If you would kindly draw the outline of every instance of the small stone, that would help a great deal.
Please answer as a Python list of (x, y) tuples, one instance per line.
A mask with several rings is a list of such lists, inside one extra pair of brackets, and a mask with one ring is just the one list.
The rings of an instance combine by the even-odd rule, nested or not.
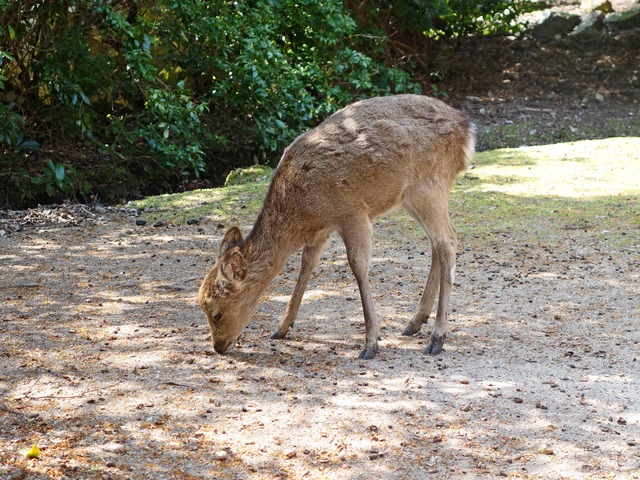
[(564, 35), (570, 32), (580, 23), (581, 17), (576, 14), (556, 11), (549, 9), (545, 11), (543, 19), (533, 27), (532, 32), (534, 36), (544, 40), (552, 40), (557, 35)]
[(165, 222), (163, 221), (158, 221), (154, 223), (153, 226), (154, 227), (158, 228), (159, 227), (165, 226)]
[(214, 454), (214, 459), (219, 461), (223, 461), (227, 459), (229, 455), (229, 453), (228, 452), (224, 450), (220, 450)]
[(147, 224), (147, 220), (137, 219), (135, 223), (137, 227), (138, 226), (145, 226)]
[(580, 3), (580, 8), (583, 12), (587, 12), (587, 13), (596, 11), (606, 13), (612, 12), (612, 5), (610, 0), (582, 0)]
[(110, 442), (101, 447), (107, 452), (108, 452), (112, 454), (121, 454), (125, 452), (126, 451), (126, 447), (124, 444), (116, 442)]
[(297, 457), (297, 453), (295, 450), (291, 449), (286, 451), (285, 450), (284, 454), (287, 459), (292, 459), (296, 457)]
[(519, 397), (515, 397), (514, 396), (513, 401), (518, 404), (521, 404), (525, 401), (521, 398)]
[(105, 465), (107, 466), (105, 467), (112, 468), (116, 466), (116, 463), (112, 461), (107, 461)]
[(610, 29), (615, 31), (636, 29), (634, 28), (640, 28), (640, 8), (633, 8), (626, 11), (613, 12), (606, 16), (603, 23)]
[(582, 18), (581, 22), (568, 36), (574, 40), (581, 41), (590, 41), (599, 38), (603, 35), (601, 31), (605, 14), (604, 12), (594, 10)]
[(546, 445), (542, 445), (538, 450), (538, 453), (545, 455), (554, 455), (554, 451)]
[(548, 407), (540, 401), (539, 400), (534, 403), (535, 407), (544, 410), (548, 410)]

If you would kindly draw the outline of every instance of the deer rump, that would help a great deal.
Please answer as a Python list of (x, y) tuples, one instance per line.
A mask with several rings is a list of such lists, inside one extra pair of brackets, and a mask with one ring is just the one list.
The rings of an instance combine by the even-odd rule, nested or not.
[(373, 98), (355, 103), (333, 114), (317, 127), (301, 135), (286, 149), (274, 175), (262, 209), (250, 233), (244, 239), (237, 227), (232, 227), (223, 237), (217, 262), (204, 280), (199, 293), (200, 303), (209, 320), (215, 350), (222, 353), (232, 346), (250, 319), (258, 298), (282, 268), (288, 257), (303, 247), (301, 272), (284, 314), (272, 338), (283, 338), (294, 324), (309, 277), (332, 233), (337, 232), (345, 243), (348, 261), (359, 287), (365, 321), (366, 339), (360, 358), (374, 358), (378, 347), (379, 326), (372, 301), (368, 278), (371, 249), (372, 219), (398, 207), (404, 207), (411, 216), (422, 225), (432, 244), (432, 260), (424, 291), (415, 314), (403, 332), (406, 336), (416, 333), (428, 319), (435, 299), (439, 295), (435, 326), (427, 353), (441, 353), (448, 328), (446, 315), (455, 267), (456, 233), (448, 214), (449, 191), (456, 176), (468, 166), (474, 151), (474, 129), (468, 117), (438, 100), (416, 94)]

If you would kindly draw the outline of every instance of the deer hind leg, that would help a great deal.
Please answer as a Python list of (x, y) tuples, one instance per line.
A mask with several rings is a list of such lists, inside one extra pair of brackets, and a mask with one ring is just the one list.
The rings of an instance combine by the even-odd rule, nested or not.
[(436, 295), (439, 294), (435, 325), (432, 335), (430, 344), (425, 353), (434, 355), (439, 354), (442, 350), (448, 329), (447, 310), (455, 272), (455, 259), (457, 244), (456, 231), (449, 218), (447, 205), (448, 195), (427, 195), (405, 198), (405, 207), (409, 212), (423, 227), (432, 242), (432, 263), (425, 288), (416, 313), (403, 333), (410, 335), (418, 331), (421, 324), (426, 322), (431, 311)]
[(422, 324), (427, 323), (433, 307), (435, 299), (439, 291), (440, 284), (441, 268), (440, 260), (438, 257), (438, 251), (432, 246), (431, 259), (431, 265), (429, 270), (428, 277), (423, 293), (418, 305), (418, 308), (412, 319), (402, 332), (403, 335), (410, 336), (420, 331)]
[(435, 244), (435, 249), (439, 251), (438, 255), (440, 262), (440, 287), (437, 312), (434, 329), (432, 333), (431, 342), (425, 353), (435, 355), (439, 354), (442, 350), (446, 335), (448, 331), (447, 310), (455, 273), (455, 267), (457, 243), (455, 229), (449, 220), (448, 225), (449, 236), (438, 239)]
[(365, 347), (359, 355), (360, 359), (370, 359), (374, 357), (378, 348), (379, 326), (374, 307), (368, 278), (371, 252), (371, 242), (372, 226), (369, 217), (352, 219), (342, 227), (340, 232), (346, 247), (348, 261), (358, 285), (364, 314), (366, 338)]
[(298, 314), (303, 296), (307, 286), (311, 273), (319, 261), (320, 256), (324, 250), (329, 240), (328, 236), (314, 245), (303, 246), (301, 265), (301, 270), (292, 295), (288, 303), (283, 316), (280, 321), (277, 329), (271, 336), (272, 339), (280, 339), (285, 337), (293, 325)]

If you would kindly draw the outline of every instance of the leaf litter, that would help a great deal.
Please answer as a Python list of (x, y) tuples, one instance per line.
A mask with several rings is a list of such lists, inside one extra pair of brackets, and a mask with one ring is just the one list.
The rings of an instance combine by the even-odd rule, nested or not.
[[(181, 225), (136, 225), (136, 212), (119, 210), (100, 213), (86, 222), (31, 221), (5, 235), (1, 241), (0, 392), (0, 477), (44, 479), (238, 479), (261, 478), (412, 479), (443, 475), (447, 478), (638, 478), (640, 429), (638, 257), (631, 248), (613, 253), (607, 239), (584, 230), (570, 230), (571, 243), (559, 238), (540, 245), (503, 232), (489, 239), (462, 238), (450, 316), (452, 329), (442, 356), (424, 356), (432, 323), (411, 339), (400, 335), (420, 295), (428, 265), (428, 244), (406, 236), (401, 219), (385, 220), (376, 231), (371, 283), (383, 329), (379, 356), (367, 362), (356, 359), (365, 334), (357, 289), (349, 271), (342, 242), (333, 240), (309, 286), (296, 326), (285, 341), (269, 340), (295, 281), (299, 258), (292, 258), (265, 298), (232, 354), (213, 354), (206, 322), (194, 301), (199, 282), (211, 265), (222, 233), (218, 220)], [(26, 459), (24, 452), (37, 443), (40, 459)]]

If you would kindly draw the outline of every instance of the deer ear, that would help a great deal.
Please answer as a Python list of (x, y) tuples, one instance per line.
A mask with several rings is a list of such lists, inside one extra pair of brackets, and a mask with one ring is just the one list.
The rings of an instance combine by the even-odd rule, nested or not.
[(243, 238), (240, 229), (234, 225), (225, 234), (221, 242), (220, 247), (220, 256), (224, 255), (227, 251), (238, 246), (242, 242)]
[(222, 274), (229, 280), (238, 282), (244, 280), (246, 277), (248, 269), (248, 264), (246, 259), (238, 247), (234, 247), (225, 253), (222, 262)]

